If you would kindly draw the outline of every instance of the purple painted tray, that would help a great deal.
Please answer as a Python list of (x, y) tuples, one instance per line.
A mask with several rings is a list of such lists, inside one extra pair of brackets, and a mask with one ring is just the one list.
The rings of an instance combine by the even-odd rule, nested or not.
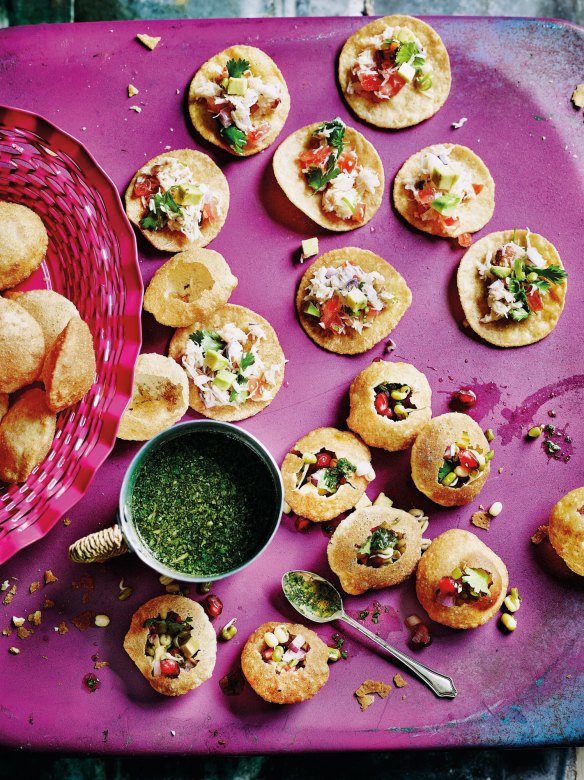
[[(348, 659), (333, 666), (329, 683), (313, 701), (281, 709), (264, 703), (247, 687), (240, 696), (225, 697), (217, 681), (235, 667), (246, 636), (263, 620), (295, 617), (280, 595), (279, 580), (284, 568), (301, 567), (327, 574), (326, 537), (319, 527), (300, 535), (286, 517), (268, 551), (244, 572), (215, 586), (225, 605), (224, 618), (238, 617), (238, 637), (219, 647), (215, 676), (195, 693), (170, 701), (153, 693), (120, 647), (133, 610), (161, 590), (156, 575), (128, 556), (91, 569), (67, 561), (66, 548), (76, 537), (112, 522), (124, 470), (137, 445), (119, 443), (65, 526), (61, 526), (1, 567), (0, 580), (17, 577), (18, 592), (11, 605), (0, 608), (0, 625), (40, 607), (46, 596), (56, 602), (30, 638), (0, 637), (0, 740), (7, 745), (59, 750), (161, 752), (246, 752), (559, 743), (580, 743), (584, 735), (584, 652), (581, 629), (582, 589), (551, 574), (528, 539), (561, 495), (580, 484), (584, 461), (582, 410), (584, 383), (581, 307), (584, 287), (579, 269), (584, 221), (581, 162), (584, 151), (582, 116), (569, 104), (584, 55), (582, 30), (557, 22), (510, 19), (430, 18), (450, 50), (454, 88), (444, 108), (429, 122), (395, 134), (376, 130), (351, 117), (335, 85), (335, 61), (344, 39), (362, 24), (362, 19), (335, 19), (142, 22), (25, 28), (0, 31), (0, 101), (40, 112), (84, 140), (121, 190), (141, 163), (165, 149), (191, 146), (208, 151), (222, 166), (230, 182), (232, 199), (226, 226), (211, 246), (224, 254), (240, 281), (232, 300), (256, 310), (273, 322), (289, 360), (284, 387), (268, 409), (241, 424), (265, 442), (279, 460), (300, 435), (319, 425), (345, 425), (350, 380), (383, 351), (381, 346), (359, 357), (337, 357), (317, 349), (298, 327), (293, 310), (294, 290), (304, 269), (296, 261), (300, 239), (319, 234), (322, 251), (353, 244), (378, 251), (400, 270), (413, 290), (413, 304), (392, 335), (398, 346), (392, 357), (409, 361), (427, 374), (433, 391), (433, 414), (447, 412), (451, 391), (471, 384), (480, 398), (472, 416), (496, 432), (494, 470), (479, 499), (486, 505), (501, 499), (505, 510), (480, 537), (501, 554), (524, 598), (516, 633), (503, 637), (494, 620), (479, 630), (463, 633), (432, 625), (434, 644), (420, 656), (426, 664), (452, 675), (460, 693), (454, 701), (441, 700), (404, 672), (409, 684), (361, 713), (352, 693), (365, 678), (389, 680), (398, 669), (347, 631)], [(285, 201), (271, 174), (271, 151), (240, 161), (205, 146), (186, 124), (184, 95), (194, 71), (208, 56), (236, 42), (258, 45), (276, 59), (289, 84), (293, 105), (282, 136), (305, 124), (338, 115), (360, 129), (379, 149), (389, 182), (408, 155), (433, 142), (452, 141), (473, 147), (490, 167), (497, 185), (496, 210), (486, 232), (527, 225), (555, 243), (570, 274), (567, 307), (554, 332), (542, 342), (520, 350), (500, 351), (474, 340), (464, 329), (453, 278), (463, 250), (413, 231), (393, 214), (388, 196), (370, 225), (349, 235), (329, 235), (310, 224)], [(467, 528), (478, 503), (459, 510), (440, 510), (421, 497), (410, 482), (408, 453), (376, 453), (373, 461), (379, 475), (369, 494), (385, 491), (399, 507), (423, 506), (430, 514), (429, 537), (451, 527)], [(402, 649), (407, 645), (403, 617), (418, 610), (412, 582), (375, 595), (384, 608), (375, 630)], [(571, 461), (549, 459), (539, 442), (525, 443), (524, 430), (553, 412), (553, 421), (573, 442), (558, 439)], [(84, 610), (107, 613), (113, 619), (108, 629), (77, 630), (70, 620)], [(144, 316), (145, 350), (164, 349), (171, 333)], [(140, 243), (142, 271), (146, 283), (164, 258)], [(83, 689), (82, 677), (94, 669), (95, 657), (110, 664), (97, 672), (103, 685), (92, 694)], [(50, 567), (59, 581), (29, 595), (29, 585)], [(163, 38), (152, 53), (133, 39), (143, 31)], [(374, 596), (346, 599), (350, 614), (372, 607)], [(116, 601), (120, 577), (135, 590), (127, 602)], [(125, 97), (130, 81), (141, 91), (132, 101)], [(469, 121), (459, 130), (450, 126), (464, 115)], [(64, 620), (69, 630), (62, 636), (53, 629)], [(324, 627), (318, 633), (328, 641), (335, 628)], [(22, 649), (17, 657), (6, 652), (15, 643)]]

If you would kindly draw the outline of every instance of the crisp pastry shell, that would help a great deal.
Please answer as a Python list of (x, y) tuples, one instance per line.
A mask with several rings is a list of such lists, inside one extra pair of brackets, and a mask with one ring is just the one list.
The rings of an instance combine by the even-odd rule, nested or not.
[(552, 545), (558, 554), (575, 573), (584, 576), (584, 488), (576, 488), (568, 493), (553, 507), (549, 520), (549, 538)]

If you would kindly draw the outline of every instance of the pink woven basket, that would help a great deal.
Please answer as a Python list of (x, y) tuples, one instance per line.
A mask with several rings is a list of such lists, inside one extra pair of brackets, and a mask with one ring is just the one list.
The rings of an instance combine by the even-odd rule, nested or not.
[(44, 536), (55, 524), (85, 493), (96, 471), (113, 448), (121, 415), (131, 395), (134, 365), (141, 345), (141, 327), (140, 318), (143, 288), (137, 260), (135, 237), (123, 210), (117, 190), (109, 178), (79, 142), (47, 121), (31, 113), (10, 107), (0, 107), (0, 199), (19, 203), (34, 209), (44, 221), (49, 237), (47, 256), (41, 267), (20, 289), (49, 288), (63, 294), (74, 302), (93, 333), (97, 363), (96, 377), (92, 388), (80, 402), (59, 415), (55, 439), (48, 455), (23, 484), (4, 486), (0, 483), (0, 564), (19, 550)]

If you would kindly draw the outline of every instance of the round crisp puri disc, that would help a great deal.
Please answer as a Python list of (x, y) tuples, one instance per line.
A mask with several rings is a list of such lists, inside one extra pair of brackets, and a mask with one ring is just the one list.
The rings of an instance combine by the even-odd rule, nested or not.
[[(526, 246), (527, 230), (509, 230), (489, 234), (481, 239), (466, 252), (460, 263), (457, 276), (458, 291), (466, 319), (472, 329), (487, 342), (502, 347), (515, 347), (527, 345), (541, 340), (551, 332), (556, 325), (564, 306), (567, 284), (566, 280), (558, 284), (552, 285), (548, 292), (542, 295), (543, 310), (531, 313), (526, 319), (517, 322), (509, 318), (505, 318), (491, 322), (480, 321), (490, 312), (487, 302), (489, 282), (480, 278), (478, 267), (485, 263), (488, 252), (493, 254), (506, 243), (514, 241), (521, 246)], [(529, 233), (530, 245), (537, 250), (545, 262), (546, 266), (556, 265), (563, 269), (562, 261), (554, 246), (541, 235)]]
[(354, 434), (331, 428), (320, 428), (312, 431), (300, 439), (285, 457), (281, 467), (285, 496), (285, 500), (296, 514), (315, 522), (325, 522), (354, 507), (366, 490), (368, 482), (365, 476), (358, 476), (356, 472), (348, 476), (333, 494), (319, 494), (317, 488), (309, 482), (298, 487), (300, 477), (306, 465), (302, 455), (317, 455), (322, 449), (334, 454), (337, 460), (343, 458), (363, 473), (365, 466), (369, 466), (371, 459), (371, 452)]
[(424, 232), (445, 237), (455, 237), (465, 233), (475, 233), (488, 223), (494, 212), (494, 197), (495, 185), (489, 170), (481, 159), (468, 147), (446, 143), (438, 145), (448, 151), (450, 160), (459, 166), (468, 170), (474, 184), (483, 187), (477, 196), (458, 205), (456, 212), (460, 219), (457, 225), (447, 236), (439, 231), (428, 221), (423, 220), (417, 215), (416, 203), (411, 192), (405, 188), (406, 183), (418, 180), (423, 155), (428, 152), (432, 152), (436, 145), (424, 148), (409, 158), (396, 175), (393, 188), (393, 201), (396, 209), (411, 225)]
[[(241, 665), (243, 673), (254, 691), (266, 701), (277, 704), (292, 704), (312, 698), (328, 680), (329, 674), (328, 658), (329, 648), (313, 631), (299, 624), (267, 622), (254, 631), (248, 639), (241, 654)], [(273, 633), (278, 626), (282, 626), (292, 638), (301, 635), (308, 647), (302, 666), (293, 668), (289, 671), (282, 670), (278, 672), (277, 667), (262, 657), (262, 650), (269, 648), (264, 639), (266, 633)]]
[(360, 133), (351, 127), (345, 126), (344, 150), (352, 150), (357, 154), (358, 164), (371, 169), (377, 174), (380, 184), (373, 193), (364, 191), (362, 198), (365, 205), (365, 218), (359, 222), (349, 219), (344, 219), (331, 212), (325, 211), (322, 206), (322, 194), (310, 188), (300, 166), (299, 155), (311, 149), (311, 141), (314, 133), (322, 123), (318, 122), (295, 131), (281, 143), (273, 156), (273, 168), (275, 177), (288, 199), (318, 225), (334, 231), (347, 231), (356, 229), (369, 222), (378, 210), (383, 199), (384, 189), (384, 173), (381, 160), (373, 145)]
[[(449, 95), (451, 84), (451, 74), (450, 63), (447, 51), (439, 35), (427, 24), (418, 19), (407, 16), (396, 15), (378, 19), (366, 25), (349, 37), (342, 49), (339, 61), (339, 81), (346, 101), (357, 115), (368, 123), (379, 127), (397, 129), (417, 124), (435, 114), (442, 106)], [(417, 89), (412, 82), (408, 83), (392, 98), (376, 101), (372, 93), (359, 93), (348, 91), (349, 85), (353, 79), (351, 72), (360, 54), (368, 49), (374, 52), (376, 48), (375, 38), (383, 35), (386, 29), (398, 27), (410, 31), (422, 45), (427, 55), (427, 61), (432, 67), (432, 87), (425, 92)]]
[[(249, 156), (257, 153), (271, 145), (282, 129), (290, 109), (290, 97), (285, 79), (274, 61), (263, 51), (255, 47), (243, 45), (234, 45), (217, 54), (204, 63), (194, 76), (190, 85), (188, 100), (189, 114), (194, 127), (207, 141), (237, 156)], [(280, 86), (279, 102), (260, 120), (270, 122), (270, 130), (259, 140), (252, 144), (248, 144), (241, 149), (241, 154), (237, 154), (231, 146), (223, 142), (219, 132), (219, 125), (215, 117), (217, 113), (209, 109), (205, 97), (208, 93), (208, 81), (220, 83), (229, 60), (248, 60), (251, 73), (266, 82), (275, 82)], [(252, 120), (257, 119), (252, 113)]]
[(578, 488), (569, 492), (553, 507), (549, 521), (549, 538), (553, 547), (571, 569), (579, 575), (584, 576), (584, 488)]
[[(350, 388), (350, 412), (347, 422), (348, 427), (359, 435), (370, 446), (379, 447), (389, 451), (396, 451), (406, 449), (411, 445), (424, 425), (431, 419), (431, 390), (425, 375), (408, 363), (376, 360), (353, 379)], [(382, 384), (408, 386), (411, 390), (410, 401), (413, 408), (405, 418), (383, 416), (378, 413), (375, 406), (375, 388)]]
[(474, 449), (484, 456), (491, 448), (481, 428), (472, 418), (465, 414), (453, 412), (441, 415), (431, 420), (422, 428), (413, 445), (411, 453), (412, 478), (417, 488), (434, 502), (443, 506), (460, 506), (468, 504), (479, 494), (490, 472), (490, 461), (486, 460), (485, 468), (477, 478), (459, 487), (448, 487), (439, 482), (439, 473), (445, 461), (445, 449), (468, 435), (469, 439), (468, 449)]
[(29, 384), (38, 378), (42, 368), (46, 353), (45, 342), (41, 326), (28, 311), (14, 301), (0, 297), (0, 393), (11, 393)]
[(144, 310), (151, 312), (159, 323), (176, 328), (186, 326), (198, 319), (203, 318), (225, 305), (238, 282), (222, 255), (212, 250), (198, 248), (179, 253), (171, 258), (156, 271), (149, 284), (144, 296)]
[[(206, 154), (190, 149), (182, 149), (164, 153), (153, 158), (138, 170), (132, 179), (125, 193), (126, 212), (131, 222), (138, 227), (147, 240), (160, 251), (178, 252), (200, 246), (205, 246), (218, 235), (226, 219), (229, 207), (230, 194), (227, 180), (220, 169)], [(134, 187), (136, 180), (146, 169), (150, 170), (152, 166), (161, 164), (167, 158), (174, 158), (190, 170), (195, 181), (205, 184), (218, 198), (219, 214), (212, 222), (204, 217), (200, 225), (200, 236), (191, 242), (184, 233), (166, 228), (159, 230), (148, 230), (140, 227), (140, 222), (147, 215), (147, 210), (140, 197), (134, 196)]]
[[(504, 562), (486, 545), (472, 533), (459, 529), (451, 529), (434, 538), (430, 546), (423, 555), (418, 565), (416, 580), (416, 593), (421, 605), (433, 620), (444, 625), (459, 629), (475, 628), (485, 623), (497, 613), (506, 595), (508, 584), (508, 573)], [(489, 573), (492, 583), (489, 588), (489, 594), (482, 595), (479, 599), (454, 606), (447, 606), (438, 602), (436, 598), (441, 577), (450, 577), (452, 572), (458, 568), (462, 571), (467, 567), (484, 570)]]
[[(332, 250), (322, 255), (306, 270), (300, 282), (296, 297), (296, 308), (301, 326), (312, 340), (324, 349), (339, 354), (357, 354), (367, 351), (384, 338), (393, 330), (411, 304), (412, 294), (404, 278), (385, 260), (371, 251), (354, 247)], [(384, 289), (394, 297), (384, 302), (384, 308), (361, 333), (351, 328), (347, 328), (344, 333), (338, 333), (331, 329), (325, 329), (319, 325), (319, 318), (305, 312), (307, 290), (315, 273), (322, 268), (338, 268), (347, 262), (362, 269), (366, 273), (376, 272), (383, 277)]]
[[(276, 333), (268, 321), (256, 313), (244, 307), (232, 304), (227, 304), (204, 319), (198, 321), (187, 327), (176, 330), (169, 347), (169, 356), (185, 367), (189, 380), (189, 403), (191, 408), (209, 418), (230, 422), (245, 419), (258, 413), (271, 402), (283, 383), (285, 358)], [(187, 352), (187, 343), (192, 335), (204, 331), (213, 333), (225, 328), (238, 329), (249, 335), (256, 328), (260, 328), (264, 335), (258, 342), (257, 352), (269, 375), (265, 382), (270, 398), (254, 400), (249, 399), (237, 404), (226, 404), (209, 407), (205, 405), (203, 393), (195, 384), (194, 377), (198, 375), (190, 369), (184, 359)], [(228, 370), (233, 374), (233, 364)]]
[(48, 244), (48, 235), (43, 222), (36, 212), (20, 204), (0, 201), (0, 290), (13, 287), (29, 277), (40, 265), (45, 256)]
[[(414, 571), (421, 554), (422, 533), (420, 524), (407, 512), (394, 508), (379, 507), (371, 506), (354, 512), (343, 520), (336, 529), (327, 546), (327, 555), (329, 564), (333, 572), (338, 575), (342, 586), (346, 593), (353, 595), (359, 595), (371, 589), (382, 589), (402, 582)], [(366, 543), (374, 529), (382, 526), (399, 535), (405, 546), (401, 555), (397, 560), (378, 567), (359, 562), (357, 555), (359, 548)]]
[[(134, 614), (123, 644), (124, 648), (149, 683), (157, 692), (167, 696), (176, 696), (181, 695), (197, 687), (211, 677), (215, 664), (217, 643), (214, 629), (200, 604), (182, 596), (168, 594), (154, 598), (142, 605)], [(147, 654), (149, 627), (144, 625), (146, 621), (159, 618), (166, 618), (169, 612), (175, 612), (190, 630), (194, 653), (191, 660), (195, 664), (188, 670), (182, 668), (177, 677), (172, 677), (161, 675), (153, 676), (153, 657)]]

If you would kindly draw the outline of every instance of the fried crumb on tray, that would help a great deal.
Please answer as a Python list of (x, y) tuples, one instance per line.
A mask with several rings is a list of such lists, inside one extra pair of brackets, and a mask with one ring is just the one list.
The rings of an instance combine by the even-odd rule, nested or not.
[(475, 526), (482, 529), (487, 530), (489, 529), (491, 520), (491, 516), (487, 512), (481, 511), (477, 511), (472, 515), (471, 519), (471, 523)]
[(391, 686), (380, 681), (366, 679), (359, 687), (354, 693), (363, 712), (375, 701), (373, 694), (377, 693), (383, 700), (391, 692)]
[(41, 586), (39, 581), (36, 581), (31, 583), (29, 587), (29, 591), (31, 594), (37, 591)]
[(548, 537), (548, 525), (540, 525), (537, 529), (535, 533), (531, 537), (531, 541), (534, 545), (538, 545)]
[(394, 685), (398, 688), (402, 688), (406, 686), (408, 684), (406, 680), (398, 673), (396, 673), (393, 678)]
[(73, 617), (71, 621), (76, 628), (80, 631), (84, 631), (88, 629), (93, 623), (96, 613), (90, 610), (86, 610)]
[(571, 99), (575, 107), (580, 108), (584, 108), (584, 84), (579, 84), (576, 88), (572, 94)]
[(54, 575), (50, 569), (44, 572), (44, 579), (45, 585), (59, 581), (58, 580), (58, 578)]
[(146, 34), (137, 34), (136, 39), (144, 45), (147, 49), (153, 50), (157, 46), (161, 39), (161, 37), (157, 37)]

